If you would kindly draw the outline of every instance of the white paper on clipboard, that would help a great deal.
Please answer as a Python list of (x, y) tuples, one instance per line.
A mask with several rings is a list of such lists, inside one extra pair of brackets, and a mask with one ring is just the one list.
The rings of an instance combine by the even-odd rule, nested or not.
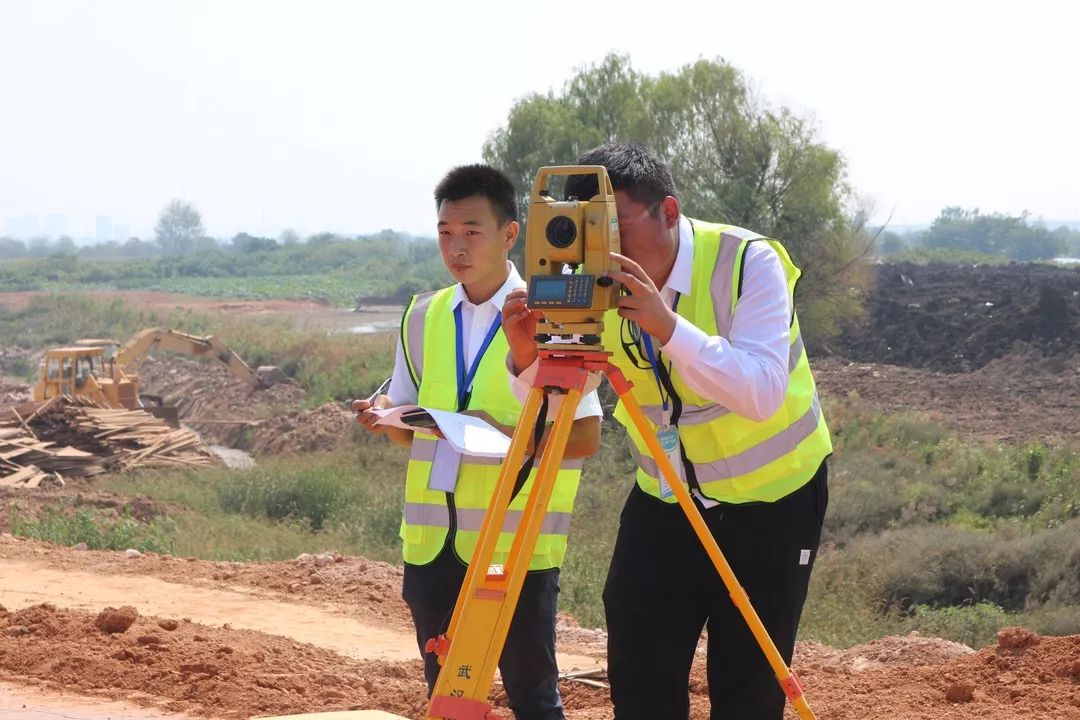
[(376, 424), (393, 426), (414, 430), (418, 429), (404, 422), (400, 417), (405, 413), (422, 409), (430, 415), (447, 441), (459, 454), (480, 457), (504, 458), (510, 446), (510, 438), (482, 419), (467, 415), (411, 405), (406, 405), (383, 410), (372, 411), (379, 419)]

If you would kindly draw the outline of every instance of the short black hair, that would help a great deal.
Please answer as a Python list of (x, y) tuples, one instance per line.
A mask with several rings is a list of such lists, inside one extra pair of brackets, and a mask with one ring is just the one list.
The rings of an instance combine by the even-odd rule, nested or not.
[[(657, 210), (653, 207), (667, 196), (677, 197), (674, 180), (666, 163), (654, 152), (644, 144), (629, 142), (614, 142), (605, 144), (587, 151), (578, 158), (577, 163), (581, 165), (600, 165), (606, 168), (614, 190), (626, 192), (631, 199), (649, 206), (655, 216)], [(595, 176), (578, 175), (569, 177), (566, 184), (566, 194), (568, 198), (572, 196), (585, 201), (598, 193)]]
[(487, 164), (470, 164), (456, 167), (450, 170), (435, 188), (434, 197), (437, 209), (446, 201), (456, 201), (479, 196), (489, 200), (496, 218), (500, 226), (518, 219), (516, 192), (512, 183), (504, 173)]

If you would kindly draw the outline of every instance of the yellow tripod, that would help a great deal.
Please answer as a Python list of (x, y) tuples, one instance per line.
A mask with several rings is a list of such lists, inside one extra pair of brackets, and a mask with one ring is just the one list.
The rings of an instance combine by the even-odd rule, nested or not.
[[(608, 359), (608, 352), (540, 349), (540, 367), (513, 437), (490, 505), (483, 522), (477, 548), (471, 560), (446, 634), (428, 641), (427, 650), (437, 654), (442, 666), (425, 718), (452, 720), (500, 720), (488, 699), (497, 666), (566, 447), (577, 407), (591, 372), (603, 372), (620, 398), (718, 571), (732, 599), (751, 630), (785, 692), (803, 720), (815, 720), (798, 680), (783, 660), (691, 498), (630, 391), (632, 385)], [(538, 471), (505, 565), (492, 565), (496, 543), (511, 499), (517, 473), (523, 462), (545, 391), (555, 389), (565, 392), (550, 435), (540, 457)]]

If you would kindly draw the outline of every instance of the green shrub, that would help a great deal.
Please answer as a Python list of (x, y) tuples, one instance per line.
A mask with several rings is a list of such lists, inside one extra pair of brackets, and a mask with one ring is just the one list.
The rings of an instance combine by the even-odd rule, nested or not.
[(134, 549), (145, 552), (170, 553), (172, 549), (175, 525), (166, 519), (156, 519), (148, 523), (141, 523), (129, 516), (113, 521), (94, 516), (88, 509), (80, 509), (72, 516), (64, 515), (50, 508), (42, 518), (23, 517), (14, 513), (10, 520), (13, 535), (69, 546), (85, 543), (89, 550), (119, 550)]

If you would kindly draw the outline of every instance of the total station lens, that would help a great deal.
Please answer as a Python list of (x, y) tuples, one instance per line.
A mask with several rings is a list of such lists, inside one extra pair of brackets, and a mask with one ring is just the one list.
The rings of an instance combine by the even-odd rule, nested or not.
[(571, 218), (564, 216), (558, 216), (551, 219), (546, 227), (546, 237), (549, 243), (556, 248), (563, 249), (570, 247), (576, 238), (577, 232), (576, 224)]

